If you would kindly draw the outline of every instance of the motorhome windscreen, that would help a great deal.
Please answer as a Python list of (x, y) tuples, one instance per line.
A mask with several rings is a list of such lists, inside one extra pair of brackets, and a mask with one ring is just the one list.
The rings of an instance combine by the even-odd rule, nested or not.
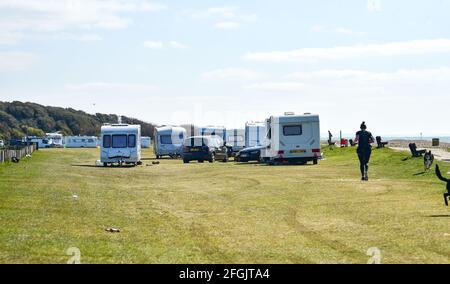
[(133, 148), (136, 147), (136, 135), (132, 134), (133, 135), (129, 135), (128, 138), (128, 146), (129, 148)]
[(160, 138), (161, 144), (172, 144), (172, 139), (171, 135), (161, 135)]
[(286, 136), (295, 136), (302, 135), (302, 125), (286, 125), (288, 126), (283, 126), (283, 135)]
[(104, 135), (103, 138), (103, 148), (110, 148), (111, 146), (111, 135)]
[(112, 147), (115, 148), (127, 148), (127, 135), (112, 135)]

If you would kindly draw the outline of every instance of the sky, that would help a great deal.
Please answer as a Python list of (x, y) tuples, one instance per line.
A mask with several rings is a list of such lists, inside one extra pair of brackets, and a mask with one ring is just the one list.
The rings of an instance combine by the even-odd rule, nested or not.
[(101, 112), (130, 116), (158, 124), (194, 123), (198, 125), (218, 125), (242, 128), (246, 121), (260, 121), (270, 116), (291, 112), (299, 114), (307, 112), (320, 114), (322, 133), (335, 132), (354, 133), (363, 120), (374, 134), (390, 136), (449, 136), (450, 80), (450, 0), (413, 1), (393, 0), (302, 1), (294, 0), (193, 1), (99, 0), (0, 0), (0, 101), (29, 101), (47, 105), (76, 108), (91, 113)]

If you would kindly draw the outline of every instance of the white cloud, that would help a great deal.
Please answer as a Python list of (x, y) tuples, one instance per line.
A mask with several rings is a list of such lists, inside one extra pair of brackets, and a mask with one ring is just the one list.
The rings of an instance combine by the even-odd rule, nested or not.
[(167, 47), (175, 49), (184, 49), (188, 48), (188, 46), (184, 44), (173, 40), (166, 43), (165, 43), (161, 41), (145, 41), (144, 44), (145, 47), (151, 49), (162, 49)]
[(215, 25), (216, 28), (221, 29), (236, 29), (240, 27), (240, 24), (237, 22), (227, 21), (229, 22), (217, 22)]
[(313, 32), (320, 33), (328, 33), (341, 34), (355, 36), (363, 36), (367, 34), (368, 33), (357, 31), (356, 31), (346, 28), (338, 27), (336, 28), (326, 27), (318, 25), (311, 28), (312, 33)]
[(305, 85), (303, 83), (299, 82), (285, 81), (287, 82), (265, 82), (253, 84), (244, 87), (245, 89), (250, 90), (256, 91), (271, 92), (297, 92), (304, 91), (304, 89)]
[(184, 44), (177, 41), (169, 41), (168, 44), (169, 47), (177, 49), (184, 49), (188, 48), (188, 46)]
[(23, 34), (16, 32), (0, 31), (0, 45), (14, 45), (18, 43), (23, 37)]
[(145, 47), (151, 49), (162, 49), (164, 45), (161, 41), (145, 41), (144, 44)]
[(105, 82), (91, 82), (87, 83), (77, 84), (72, 84), (66, 85), (65, 89), (70, 92), (89, 93), (121, 93), (125, 95), (128, 93), (134, 93), (132, 94), (141, 93), (152, 93), (158, 90), (158, 87), (153, 85), (141, 84), (114, 83)]
[(202, 74), (202, 78), (206, 79), (215, 80), (225, 80), (229, 79), (234, 80), (247, 80), (245, 81), (258, 79), (262, 76), (261, 75), (260, 73), (253, 70), (246, 69), (240, 68), (225, 68), (221, 69), (217, 69), (206, 72)]
[(448, 86), (450, 89), (450, 68), (446, 67), (439, 67), (441, 68), (429, 69), (400, 69), (393, 72), (374, 72), (362, 70), (350, 70), (346, 69), (342, 70), (322, 70), (307, 72), (299, 72), (290, 74), (286, 76), (289, 79), (294, 79), (312, 85), (324, 85), (322, 84), (331, 85), (331, 84), (351, 87), (357, 85), (372, 86), (377, 85), (385, 87), (388, 84), (397, 86), (401, 84), (408, 86), (428, 84), (437, 84), (448, 81)]
[(0, 52), (0, 72), (9, 72), (24, 71), (29, 69), (34, 64), (37, 62), (38, 58), (37, 56), (31, 53), (21, 52)]
[(254, 14), (247, 14), (241, 13), (238, 7), (232, 6), (219, 6), (215, 7), (210, 7), (204, 10), (188, 11), (193, 19), (215, 21), (214, 27), (221, 29), (236, 29), (240, 27), (244, 23), (248, 23), (257, 21), (258, 17)]
[[(132, 21), (127, 14), (132, 13), (160, 11), (166, 9), (165, 5), (155, 3), (142, 0), (37, 0), (2, 0), (0, 3), (0, 12), (2, 12), (2, 17), (0, 20), (0, 43), (5, 41), (5, 35), (21, 33), (24, 38), (32, 38), (38, 33), (54, 33), (67, 32), (74, 33), (80, 30), (107, 29), (119, 29), (127, 27)], [(79, 40), (75, 36), (73, 40)], [(16, 37), (15, 41), (20, 40)], [(37, 36), (44, 38), (38, 34)]]
[(238, 7), (230, 6), (219, 6), (215, 7), (210, 7), (205, 10), (200, 10), (191, 12), (191, 17), (194, 19), (207, 19), (228, 18), (232, 18), (236, 16), (237, 8)]
[(329, 48), (306, 48), (288, 51), (256, 52), (244, 54), (244, 58), (248, 60), (258, 61), (279, 62), (313, 62), (323, 60), (337, 60), (358, 58), (367, 57), (398, 56), (427, 54), (442, 53), (446, 53), (450, 52), (450, 39), (434, 39), (430, 40), (421, 40), (376, 44), (372, 44), (348, 46), (341, 46)]

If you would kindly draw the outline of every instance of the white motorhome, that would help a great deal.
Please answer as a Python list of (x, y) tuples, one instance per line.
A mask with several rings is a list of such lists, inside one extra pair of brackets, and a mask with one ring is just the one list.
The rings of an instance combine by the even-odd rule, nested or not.
[(315, 165), (321, 159), (320, 140), (320, 131), (319, 116), (317, 115), (306, 113), (303, 115), (296, 115), (293, 113), (286, 113), (282, 116), (272, 116), (266, 120), (266, 148), (262, 149), (261, 154), (261, 159), (268, 164), (274, 164), (288, 162), (305, 163), (312, 160)]
[(151, 144), (151, 137), (147, 136), (142, 136), (141, 139), (141, 147), (144, 148), (150, 148)]
[(101, 155), (100, 160), (104, 166), (115, 163), (122, 165), (123, 163), (136, 165), (141, 163), (141, 125), (115, 124), (106, 124), (101, 127)]
[(163, 126), (155, 128), (154, 139), (154, 152), (157, 159), (158, 159), (164, 156), (168, 156), (172, 158), (176, 158), (182, 155), (184, 139), (186, 138), (186, 131), (183, 127), (167, 126)]
[(265, 122), (247, 122), (245, 125), (245, 146), (246, 148), (264, 145), (265, 137), (266, 139), (266, 126)]
[(245, 148), (245, 130), (243, 129), (227, 129), (226, 132), (226, 138), (225, 142), (227, 147), (231, 147), (232, 151), (232, 155), (236, 153)]
[(45, 139), (49, 142), (49, 147), (54, 148), (62, 148), (63, 146), (63, 135), (57, 132), (55, 133), (46, 133)]
[(64, 139), (64, 146), (67, 148), (96, 148), (98, 144), (98, 138), (94, 136), (66, 136)]

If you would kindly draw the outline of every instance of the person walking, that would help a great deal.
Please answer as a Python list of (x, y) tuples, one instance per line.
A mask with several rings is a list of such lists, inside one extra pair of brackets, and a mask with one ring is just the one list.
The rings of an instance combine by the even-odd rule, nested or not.
[(367, 131), (367, 127), (364, 121), (360, 127), (361, 130), (356, 133), (355, 143), (358, 143), (357, 152), (360, 164), (361, 177), (362, 176), (361, 180), (368, 181), (368, 175), (369, 163), (371, 155), (371, 143), (374, 143), (374, 139), (371, 132)]

